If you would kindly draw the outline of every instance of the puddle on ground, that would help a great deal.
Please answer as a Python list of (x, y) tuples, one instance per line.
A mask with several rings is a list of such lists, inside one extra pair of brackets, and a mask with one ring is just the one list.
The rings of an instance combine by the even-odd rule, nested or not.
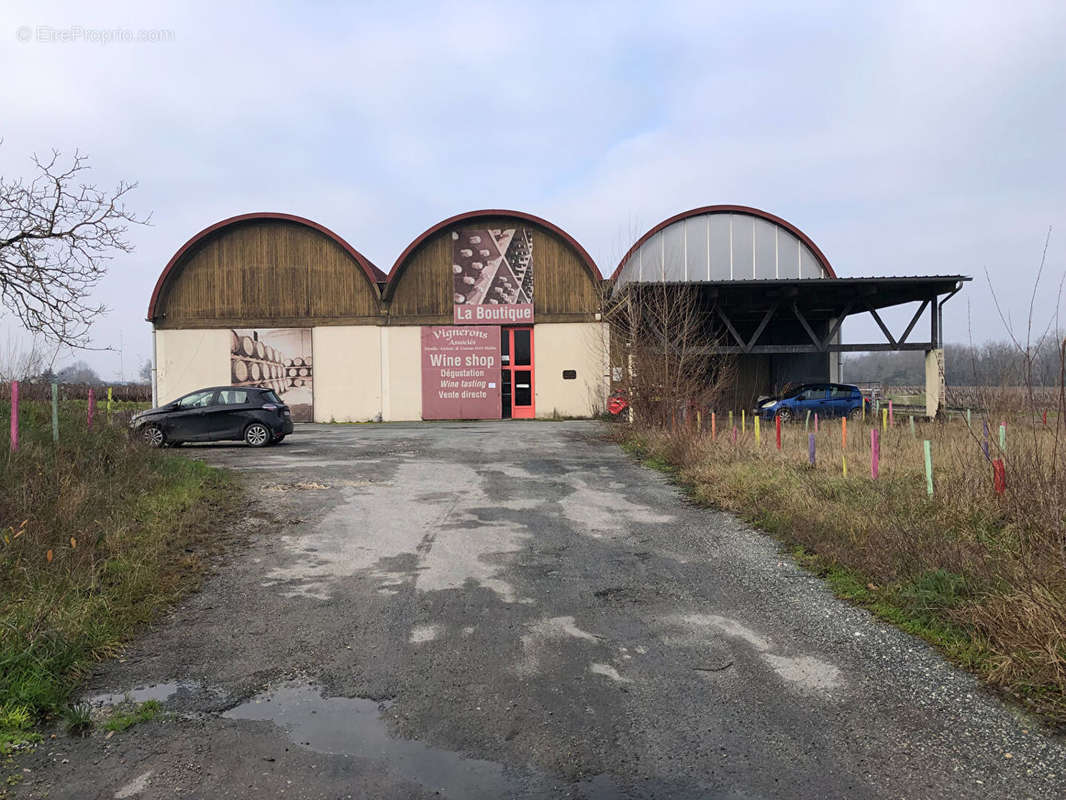
[(87, 702), (93, 706), (112, 706), (127, 702), (141, 703), (151, 700), (164, 702), (180, 692), (196, 693), (202, 691), (202, 685), (197, 681), (173, 681), (143, 686), (120, 692), (101, 693), (87, 697)]
[(240, 720), (268, 721), (280, 726), (294, 743), (322, 753), (354, 756), (379, 761), (390, 774), (412, 781), (446, 796), (498, 798), (510, 795), (511, 784), (503, 775), (503, 765), (484, 760), (466, 758), (456, 753), (433, 748), (417, 741), (394, 738), (389, 735), (381, 715), (384, 706), (375, 701), (359, 698), (325, 697), (311, 684), (286, 683), (271, 689), (224, 713), (223, 717)]

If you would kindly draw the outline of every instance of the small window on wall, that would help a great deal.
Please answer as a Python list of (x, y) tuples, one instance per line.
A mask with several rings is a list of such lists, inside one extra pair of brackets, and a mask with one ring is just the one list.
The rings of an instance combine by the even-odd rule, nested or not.
[(577, 374), (576, 370), (563, 370), (562, 375), (563, 380), (574, 380), (577, 378)]

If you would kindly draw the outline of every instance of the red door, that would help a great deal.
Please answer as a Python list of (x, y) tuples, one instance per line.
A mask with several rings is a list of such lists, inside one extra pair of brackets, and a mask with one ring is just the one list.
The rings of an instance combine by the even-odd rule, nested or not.
[(501, 330), (502, 371), (501, 384), (502, 414), (503, 418), (533, 418), (535, 414), (535, 407), (533, 330), (530, 326), (522, 328), (505, 328)]

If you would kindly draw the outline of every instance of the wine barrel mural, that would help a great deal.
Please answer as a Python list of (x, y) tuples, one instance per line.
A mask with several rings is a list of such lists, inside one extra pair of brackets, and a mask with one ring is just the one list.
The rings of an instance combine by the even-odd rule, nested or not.
[(294, 422), (313, 422), (313, 371), (312, 332), (310, 328), (279, 328), (275, 329), (236, 329), (232, 331), (231, 380), (234, 385), (248, 385), (273, 389), (291, 410)]

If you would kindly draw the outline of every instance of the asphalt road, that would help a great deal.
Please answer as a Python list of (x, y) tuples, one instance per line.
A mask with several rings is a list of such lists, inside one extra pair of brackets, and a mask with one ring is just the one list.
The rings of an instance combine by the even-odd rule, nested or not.
[(125, 695), (162, 698), (168, 714), (123, 733), (51, 740), (19, 764), (26, 769), (17, 796), (53, 798), (470, 798), (1063, 797), (1066, 793), (1066, 746), (982, 689), (920, 642), (837, 600), (764, 537), (724, 514), (691, 506), (661, 475), (640, 467), (607, 440), (596, 423), (488, 423), (302, 427), (280, 447), (256, 451), (240, 446), (189, 447), (188, 455), (239, 470), (251, 499), (236, 545), (206, 587), (90, 679), (87, 693), (100, 706)]

